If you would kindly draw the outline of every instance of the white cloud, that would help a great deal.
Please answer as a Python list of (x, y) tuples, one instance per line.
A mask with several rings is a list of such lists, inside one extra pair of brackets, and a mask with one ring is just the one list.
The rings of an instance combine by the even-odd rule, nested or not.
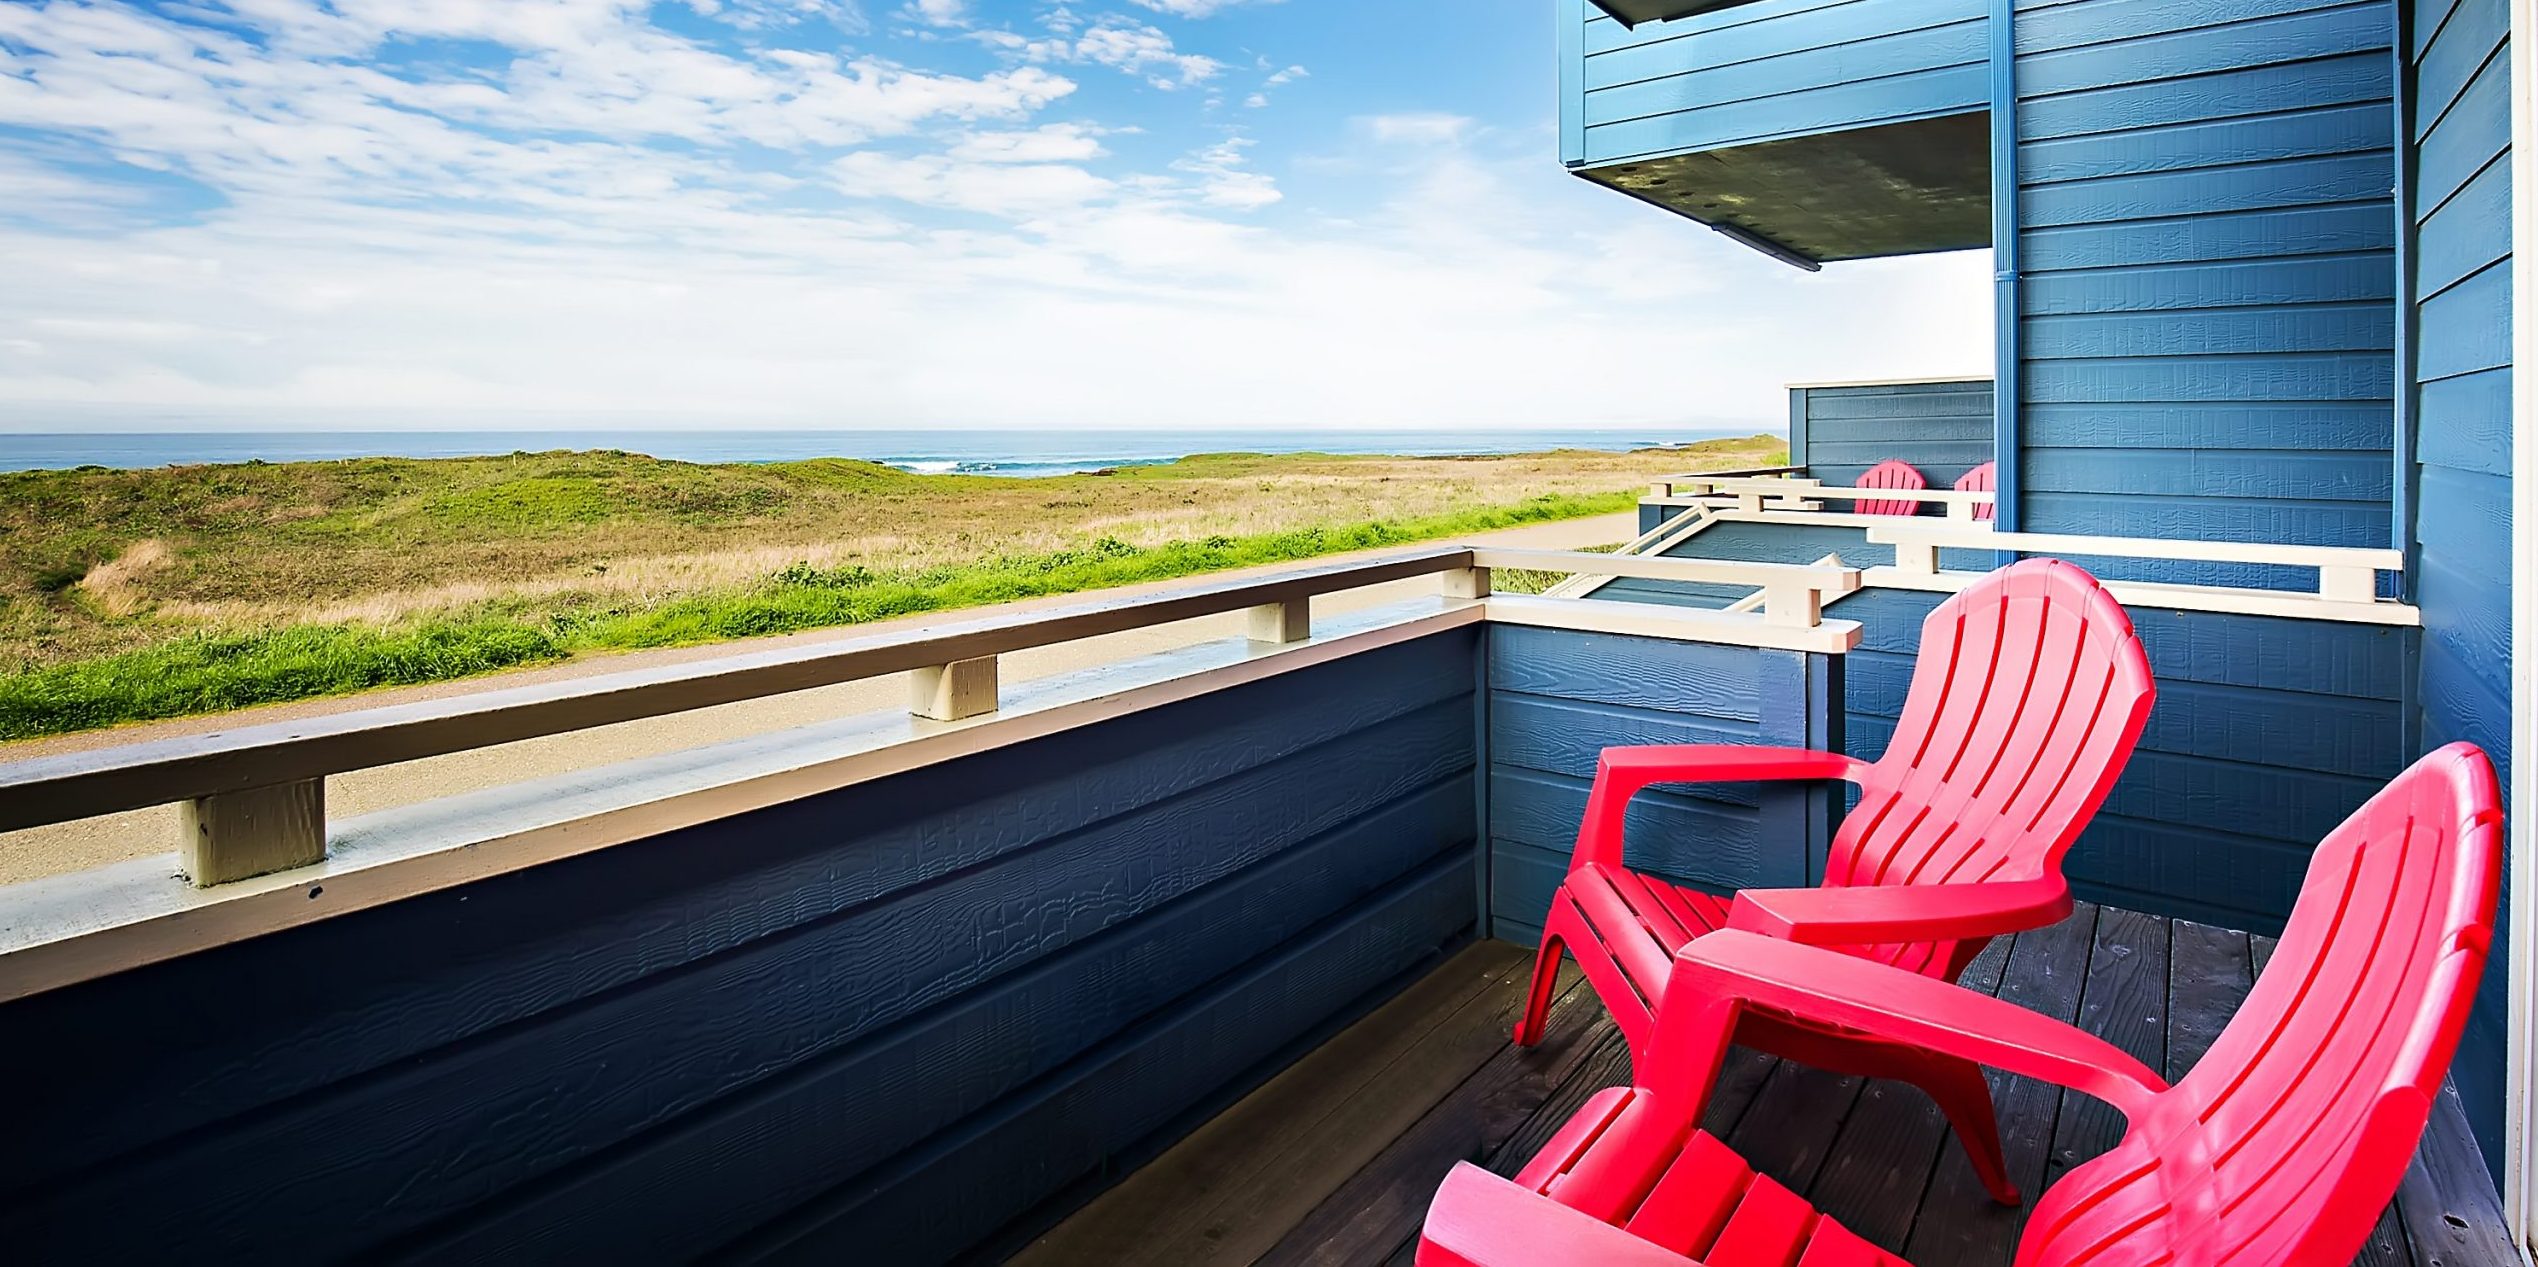
[(1252, 210), (1281, 201), (1282, 195), (1271, 178), (1248, 168), (1243, 151), (1256, 143), (1251, 138), (1233, 135), (1175, 164), (1175, 168), (1201, 178), (1196, 196), (1207, 205), (1245, 210)]
[(968, 0), (909, 0), (900, 12), (904, 18), (935, 27), (961, 27), (969, 24)]
[[(0, 4), (0, 186), (0, 428), (167, 411), (239, 425), (774, 422), (849, 425), (1473, 425), (1775, 417), (1783, 380), (1979, 371), (1988, 362), (1988, 264), (1980, 255), (1841, 266), (1807, 277), (1557, 171), (1536, 135), (1501, 136), (1450, 114), (1399, 114), (1362, 121), (1313, 167), (1256, 143), (1237, 134), (1159, 165), (1104, 151), (1117, 121), (1039, 118), (1074, 85), (1049, 66), (1107, 23), (1056, 17), (1066, 53), (973, 76), (838, 54), (701, 45), (649, 24), (637, 0), (231, 0), (255, 40), (114, 3)], [(507, 56), (480, 69), (384, 70), (369, 55), (409, 34), (497, 43)], [(180, 212), (144, 200), (127, 168), (188, 192)], [(1580, 396), (1577, 365), (1642, 366)], [(1384, 146), (1430, 144), (1415, 165)], [(1180, 79), (1174, 62), (1137, 71)]]
[(1154, 86), (1167, 90), (1211, 80), (1224, 69), (1223, 64), (1210, 56), (1178, 52), (1171, 38), (1153, 26), (1107, 18), (1078, 37), (1071, 48), (1074, 59), (1111, 67), (1133, 75), (1145, 76)]
[[(1170, 15), (1191, 18), (1205, 18), (1223, 10), (1259, 0), (1132, 0), (1141, 7)], [(1273, 4), (1277, 0), (1264, 0)]]
[(1106, 152), (1100, 140), (1103, 130), (1076, 123), (1051, 123), (1026, 131), (969, 132), (961, 135), (948, 152), (955, 159), (978, 162), (1084, 162), (1104, 156)]
[(945, 155), (894, 156), (870, 151), (848, 154), (831, 166), (841, 190), (857, 197), (888, 197), (915, 204), (1019, 219), (1075, 208), (1108, 198), (1117, 185), (1080, 167), (1059, 163), (995, 161), (976, 162)]
[(1375, 140), (1382, 143), (1409, 143), (1431, 145), (1450, 145), (1463, 140), (1474, 127), (1474, 119), (1445, 112), (1407, 112), (1362, 117), (1355, 121)]

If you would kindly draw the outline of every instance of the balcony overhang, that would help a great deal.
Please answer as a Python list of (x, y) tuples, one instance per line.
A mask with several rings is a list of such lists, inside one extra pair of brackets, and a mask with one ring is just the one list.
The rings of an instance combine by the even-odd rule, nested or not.
[(1627, 27), (1635, 27), (1639, 24), (1699, 15), (1743, 5), (1754, 0), (1593, 0), (1597, 7)]
[(1985, 247), (1991, 240), (1989, 114), (1978, 111), (1576, 168), (1577, 174), (1707, 225), (1801, 267), (1835, 261)]

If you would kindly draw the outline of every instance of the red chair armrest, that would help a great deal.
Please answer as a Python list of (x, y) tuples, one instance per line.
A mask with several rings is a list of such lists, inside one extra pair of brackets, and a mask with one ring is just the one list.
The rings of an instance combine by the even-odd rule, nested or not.
[(1621, 862), (1624, 821), (1629, 801), (1642, 789), (1660, 783), (1777, 781), (1840, 778), (1857, 781), (1869, 765), (1846, 755), (1815, 750), (1720, 744), (1611, 747), (1602, 751), (1571, 867), (1597, 862), (1615, 866)]
[(2032, 880), (1938, 885), (1889, 885), (1804, 889), (1748, 890), (1737, 893), (1725, 927), (1812, 945), (1872, 945), (1896, 942), (1954, 941), (2001, 935), (2052, 925), (2068, 915), (2074, 906), (2067, 884), (2057, 876)]
[(1429, 1209), (1416, 1260), (1419, 1267), (1545, 1267), (1592, 1264), (1596, 1267), (1699, 1267), (1693, 1261), (1468, 1163), (1461, 1163), (1446, 1177)]
[(1683, 946), (1661, 1012), (1653, 1062), (1661, 1076), (1678, 1067), (1696, 1071), (1715, 1068), (1733, 1017), (1722, 1017), (1719, 1004), (1751, 1004), (1857, 1030), (2068, 1087), (2106, 1102), (2132, 1118), (2168, 1086), (2164, 1080), (2129, 1054), (2081, 1030), (1992, 996), (1852, 956), (1739, 931), (1721, 931)]

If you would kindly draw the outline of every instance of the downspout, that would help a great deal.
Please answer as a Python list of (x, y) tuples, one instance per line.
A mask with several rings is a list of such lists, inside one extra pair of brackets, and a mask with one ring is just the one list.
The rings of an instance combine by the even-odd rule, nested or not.
[(2019, 311), (2020, 270), (2014, 27), (2015, 0), (1991, 0), (1989, 17), (1992, 244), (1995, 260), (1995, 527), (2001, 531), (2018, 531), (2021, 526), (2020, 408), (2021, 394)]
[[(2418, 495), (2417, 434), (2419, 412), (2415, 352), (2418, 306), (2415, 300), (2416, 223), (2411, 76), (2411, 5), (2394, 4), (2394, 35), (2391, 54), (2396, 143), (2393, 147), (2393, 202), (2396, 209), (2393, 262), (2399, 298), (2393, 326), (2394, 402), (2393, 464), (2391, 493), (2392, 547), (2404, 553), (2406, 565), (2398, 576), (2399, 598), (2412, 602), (2420, 563), (2414, 532), (2414, 506)], [(2410, 736), (2407, 752), (2418, 747)]]

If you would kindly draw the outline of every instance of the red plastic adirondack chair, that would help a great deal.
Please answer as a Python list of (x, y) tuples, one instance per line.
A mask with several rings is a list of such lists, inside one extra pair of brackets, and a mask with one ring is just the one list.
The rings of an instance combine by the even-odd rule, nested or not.
[(1466, 1163), (1448, 1177), (1431, 1210), (1417, 1261), (1425, 1267), (1679, 1267), (1696, 1260), (1712, 1267), (1907, 1267), (1752, 1170), (1697, 1123), (1742, 1010), (1769, 1007), (2081, 1090), (2123, 1112), (2129, 1129), (2113, 1149), (2067, 1174), (2039, 1201), (2020, 1242), (2016, 1266), (2343, 1267), (2353, 1261), (2410, 1163), (2470, 1010), (2492, 937), (2504, 842), (2499, 787), (2484, 753), (2461, 742), (2427, 755), (2363, 806), (2317, 849), (2282, 942), (2246, 1001), (2205, 1057), (2174, 1086), (2122, 1051), (2077, 1029), (1987, 995), (1824, 950), (1728, 931), (1686, 948), (1648, 1087), (1611, 1089), (1590, 1100), (1512, 1183)]
[[(1987, 461), (1967, 471), (1954, 482), (1953, 489), (1962, 492), (1996, 492), (1996, 466), (1994, 462)], [(1994, 519), (1995, 507), (1991, 504), (1983, 504), (1973, 507), (1973, 519), (1985, 521)]]
[[(1905, 491), (1920, 491), (1927, 487), (1926, 477), (1916, 468), (1900, 460), (1888, 459), (1873, 465), (1859, 477), (1856, 487)], [(1862, 499), (1855, 502), (1855, 513), (1877, 515), (1915, 515), (1920, 503), (1910, 500)]]
[[(1567, 876), (1553, 898), (1516, 1043), (1539, 1041), (1565, 947), (1644, 1061), (1677, 949), (1703, 933), (1730, 926), (1843, 948), (1856, 955), (1951, 981), (1992, 937), (2057, 922), (2072, 906), (2060, 861), (2118, 778), (2146, 719), (2154, 693), (2151, 670), (2124, 610), (2080, 567), (2042, 558), (2004, 567), (1938, 606), (1925, 621), (1917, 662), (1895, 736), (1875, 764), (1828, 752), (1714, 744), (1605, 749)], [(1861, 787), (1861, 800), (1833, 838), (1821, 888), (1743, 892), (1730, 901), (1626, 869), (1622, 850), (1628, 800), (1653, 783), (1845, 778)], [(1822, 1069), (1915, 1082), (1943, 1106), (1992, 1192), (2006, 1203), (2018, 1199), (2004, 1175), (1987, 1083), (1974, 1065), (1756, 1014), (1739, 1041)]]

